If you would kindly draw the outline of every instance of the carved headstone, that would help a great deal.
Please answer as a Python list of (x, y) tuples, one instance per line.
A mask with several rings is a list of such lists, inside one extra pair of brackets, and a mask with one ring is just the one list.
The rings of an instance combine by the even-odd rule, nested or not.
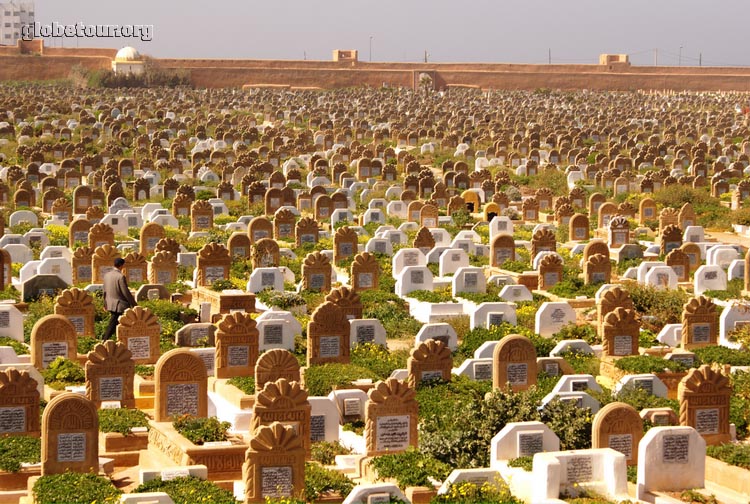
[(678, 399), (680, 403), (680, 425), (693, 427), (706, 440), (706, 444), (715, 445), (729, 442), (731, 438), (729, 430), (729, 411), (732, 388), (728, 377), (706, 365), (693, 369), (680, 381), (678, 388)]
[(521, 335), (514, 334), (503, 337), (495, 347), (493, 354), (493, 389), (503, 389), (508, 385), (513, 392), (526, 390), (537, 383), (537, 365), (536, 360), (537, 356), (535, 348), (529, 339)]
[(628, 465), (635, 466), (638, 461), (638, 446), (643, 434), (643, 422), (637, 410), (628, 404), (620, 402), (613, 402), (600, 409), (594, 417), (592, 427), (592, 448), (611, 448), (624, 454)]
[(77, 357), (77, 339), (76, 330), (72, 323), (65, 317), (61, 315), (47, 315), (36, 322), (32, 329), (30, 341), (31, 345), (31, 364), (40, 370), (48, 367), (58, 356), (75, 361)]
[(390, 378), (377, 383), (368, 393), (365, 416), (365, 430), (366, 452), (367, 456), (375, 456), (402, 452), (411, 446), (418, 447), (418, 435), (417, 426), (419, 405), (416, 400), (416, 391), (405, 383), (394, 378)]
[(198, 417), (207, 417), (207, 376), (206, 367), (202, 359), (196, 354), (185, 348), (179, 348), (170, 351), (161, 356), (156, 366), (154, 374), (155, 382), (154, 421), (159, 422), (169, 421), (174, 417), (187, 414)]
[(317, 307), (310, 320), (307, 331), (307, 366), (332, 362), (349, 363), (350, 347), (350, 325), (344, 310), (331, 301), (327, 301)]
[(64, 473), (69, 471), (84, 473), (98, 473), (99, 467), (99, 440), (97, 408), (95, 404), (80, 394), (64, 393), (52, 398), (45, 408), (42, 418), (41, 476)]
[(243, 477), (245, 484), (245, 504), (263, 504), (269, 499), (300, 496), (304, 494), (305, 485), (304, 476), (305, 458), (306, 454), (302, 437), (295, 432), (294, 428), (275, 422), (268, 426), (261, 426), (254, 434), (250, 441), (250, 445), (246, 453), (246, 459), (243, 465)]
[(453, 362), (450, 349), (441, 341), (429, 339), (418, 344), (417, 347), (411, 350), (410, 356), (407, 360), (408, 382), (410, 387), (415, 388), (423, 382), (435, 380), (450, 381)]
[(121, 343), (109, 340), (99, 344), (88, 354), (85, 367), (86, 383), (86, 397), (100, 407), (103, 401), (116, 401), (124, 408), (134, 408), (135, 404), (133, 384), (134, 380), (135, 366), (131, 352)]
[(239, 376), (252, 376), (259, 353), (259, 335), (255, 320), (251, 318), (249, 314), (237, 312), (225, 315), (217, 325), (215, 336), (216, 346), (214, 376), (218, 378), (231, 378)]
[(116, 331), (118, 342), (122, 343), (131, 353), (132, 358), (136, 364), (155, 364), (160, 356), (160, 325), (156, 316), (149, 308), (137, 306), (126, 310), (120, 318)]

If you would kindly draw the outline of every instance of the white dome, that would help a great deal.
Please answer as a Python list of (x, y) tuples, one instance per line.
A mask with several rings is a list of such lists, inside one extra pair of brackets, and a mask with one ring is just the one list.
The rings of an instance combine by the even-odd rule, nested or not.
[(140, 61), (141, 57), (140, 53), (134, 48), (129, 46), (125, 46), (117, 52), (115, 57), (115, 61), (127, 62), (128, 61)]

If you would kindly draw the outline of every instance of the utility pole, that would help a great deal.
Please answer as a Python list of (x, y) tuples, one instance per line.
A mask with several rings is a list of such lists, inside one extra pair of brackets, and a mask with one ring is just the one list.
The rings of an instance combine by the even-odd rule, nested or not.
[(702, 67), (702, 53), (703, 52), (699, 53), (699, 67)]
[(427, 63), (428, 61), (428, 53), (426, 49), (424, 52), (424, 62)]
[(306, 62), (307, 57), (306, 59), (306, 51), (303, 51), (303, 57)]
[(682, 52), (683, 46), (681, 46), (679, 47), (678, 62), (678, 66), (681, 66), (682, 58)]
[(369, 39), (369, 61), (372, 62), (372, 44), (373, 36), (370, 36)]
[(548, 64), (551, 64), (551, 48), (549, 48), (548, 51)]
[(654, 66), (658, 66), (658, 48), (655, 48), (654, 51)]

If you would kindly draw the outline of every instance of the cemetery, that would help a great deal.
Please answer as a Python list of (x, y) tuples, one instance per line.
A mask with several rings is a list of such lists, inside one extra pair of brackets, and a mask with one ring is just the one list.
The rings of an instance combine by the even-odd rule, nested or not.
[[(736, 93), (506, 91), (350, 88), (333, 91), (258, 88), (239, 91), (175, 89), (98, 90), (32, 85), (0, 89), (0, 503), (107, 502), (138, 503), (362, 503), (748, 503), (750, 494), (750, 128), (743, 110), (749, 96)], [(120, 315), (113, 339), (103, 339), (111, 318), (104, 301), (104, 277), (119, 266), (136, 303)]]

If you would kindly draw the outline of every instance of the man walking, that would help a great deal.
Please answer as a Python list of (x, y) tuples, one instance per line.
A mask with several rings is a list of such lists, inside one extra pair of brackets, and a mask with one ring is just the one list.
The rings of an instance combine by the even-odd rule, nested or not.
[(121, 271), (126, 261), (120, 257), (114, 260), (114, 268), (104, 275), (103, 282), (104, 301), (105, 309), (110, 312), (111, 318), (108, 326), (103, 338), (105, 340), (114, 339), (120, 316), (129, 308), (136, 306), (136, 302), (127, 285), (127, 280)]

